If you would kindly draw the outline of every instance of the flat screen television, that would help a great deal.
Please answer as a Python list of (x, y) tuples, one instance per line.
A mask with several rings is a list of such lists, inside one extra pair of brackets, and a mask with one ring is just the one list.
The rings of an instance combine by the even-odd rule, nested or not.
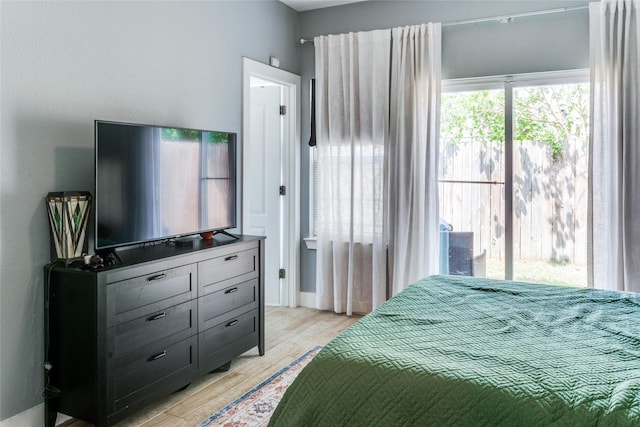
[(236, 133), (137, 124), (123, 123), (95, 120), (95, 192), (94, 203), (95, 225), (95, 250), (117, 247), (227, 229), (236, 227)]

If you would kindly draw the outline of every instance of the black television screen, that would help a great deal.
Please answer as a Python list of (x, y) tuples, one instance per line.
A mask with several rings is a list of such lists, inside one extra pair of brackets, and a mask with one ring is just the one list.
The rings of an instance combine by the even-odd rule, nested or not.
[(103, 249), (236, 227), (236, 133), (100, 121), (95, 121), (95, 150), (96, 162), (95, 203), (95, 249)]

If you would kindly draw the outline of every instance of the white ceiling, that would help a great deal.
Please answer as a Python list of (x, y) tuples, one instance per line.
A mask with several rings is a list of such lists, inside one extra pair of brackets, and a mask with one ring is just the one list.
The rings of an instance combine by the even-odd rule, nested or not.
[(281, 2), (289, 6), (299, 12), (329, 7), (342, 5), (351, 3), (355, 3), (368, 0), (278, 0)]

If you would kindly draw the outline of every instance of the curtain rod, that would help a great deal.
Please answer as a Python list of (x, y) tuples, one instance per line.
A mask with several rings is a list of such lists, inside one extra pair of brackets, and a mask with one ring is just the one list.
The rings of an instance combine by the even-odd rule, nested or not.
[[(497, 16), (465, 20), (443, 23), (441, 27), (446, 27), (462, 25), (466, 25), (490, 22), (494, 22), (507, 23), (516, 18), (535, 16), (558, 13), (587, 9), (589, 6), (576, 6), (572, 7), (567, 7), (519, 13)], [(308, 43), (313, 43), (314, 39), (301, 38), (299, 41), (301, 45)]]
[(588, 9), (588, 6), (575, 6), (573, 7), (567, 7), (535, 11), (512, 14), (482, 18), (473, 19), (457, 21), (442, 24), (442, 27), (447, 27), (451, 26), (475, 24), (496, 21), (502, 23), (506, 23), (510, 22), (514, 19), (517, 18), (542, 15), (566, 12), (585, 9)]

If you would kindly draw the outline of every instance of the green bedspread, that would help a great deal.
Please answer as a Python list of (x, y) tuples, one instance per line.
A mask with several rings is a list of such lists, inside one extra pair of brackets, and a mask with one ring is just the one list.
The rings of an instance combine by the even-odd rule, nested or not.
[(271, 419), (271, 426), (399, 426), (403, 425), (514, 426), (640, 426), (640, 294), (447, 276), (433, 276), (415, 283), (346, 330), (328, 344), (300, 374), (287, 391)]

